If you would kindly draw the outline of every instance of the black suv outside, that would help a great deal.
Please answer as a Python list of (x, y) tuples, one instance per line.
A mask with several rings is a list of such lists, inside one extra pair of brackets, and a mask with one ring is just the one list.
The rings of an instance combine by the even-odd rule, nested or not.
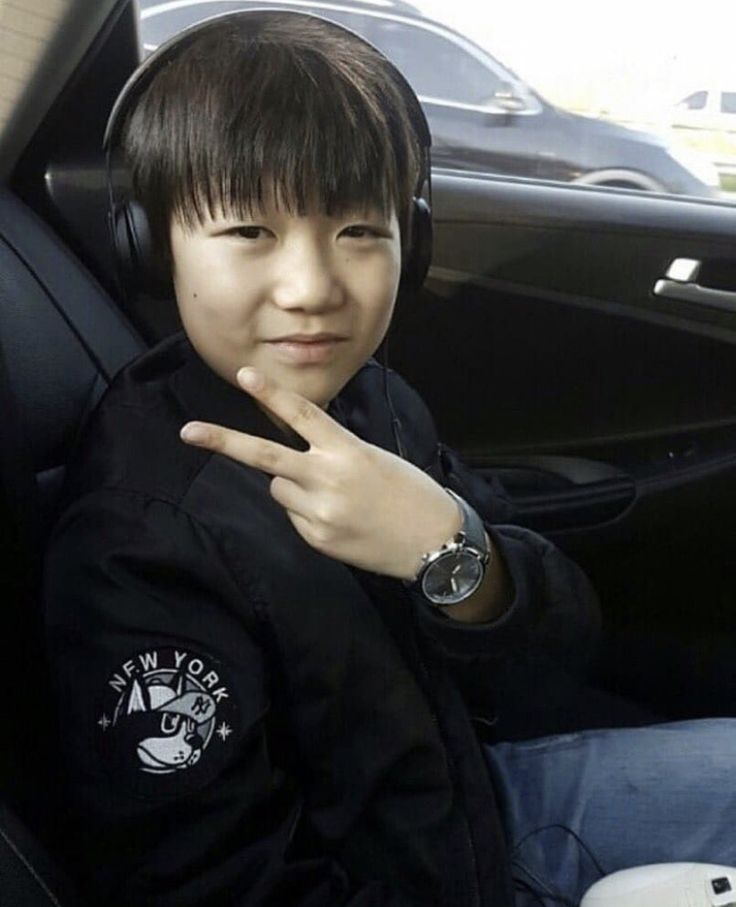
[(148, 52), (186, 27), (211, 16), (242, 9), (271, 7), (312, 13), (337, 22), (357, 32), (383, 51), (402, 71), (419, 96), (429, 122), (433, 139), (433, 165), (450, 169), (705, 197), (719, 197), (717, 171), (696, 153), (671, 147), (658, 136), (567, 112), (550, 104), (513, 72), (466, 37), (444, 25), (423, 17), (416, 8), (405, 2), (328, 2), (324, 0), (177, 0), (166, 2), (142, 1), (141, 27), (144, 50)]

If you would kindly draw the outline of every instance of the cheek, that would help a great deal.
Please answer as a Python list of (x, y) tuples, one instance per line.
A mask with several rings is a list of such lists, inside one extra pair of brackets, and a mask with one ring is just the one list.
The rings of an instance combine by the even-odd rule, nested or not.
[(398, 269), (395, 274), (387, 274), (385, 279), (379, 284), (374, 284), (374, 292), (363, 296), (362, 301), (360, 319), (361, 323), (360, 332), (363, 338), (363, 345), (370, 354), (374, 352), (388, 330), (394, 311), (400, 274)]
[(254, 308), (252, 293), (244, 291), (243, 282), (232, 279), (214, 269), (206, 270), (196, 273), (181, 274), (174, 282), (177, 303), (183, 320), (193, 322), (206, 322), (220, 321), (224, 323), (235, 323), (252, 316)]
[(219, 318), (230, 318), (247, 300), (242, 293), (243, 283), (239, 269), (223, 252), (223, 246), (191, 237), (177, 237), (177, 241), (171, 241), (174, 261), (173, 280), (178, 305), (182, 316), (193, 320)]
[(373, 306), (375, 319), (380, 322), (391, 317), (394, 308), (401, 275), (401, 260), (399, 252), (389, 260), (380, 280), (376, 282), (376, 290), (373, 301)]

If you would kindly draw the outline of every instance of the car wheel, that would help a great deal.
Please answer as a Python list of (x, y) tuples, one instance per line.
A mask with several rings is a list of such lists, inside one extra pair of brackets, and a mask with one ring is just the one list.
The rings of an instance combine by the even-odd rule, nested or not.
[(631, 189), (653, 192), (665, 192), (666, 190), (664, 186), (644, 173), (634, 171), (609, 169), (609, 170), (590, 172), (574, 180), (574, 184)]

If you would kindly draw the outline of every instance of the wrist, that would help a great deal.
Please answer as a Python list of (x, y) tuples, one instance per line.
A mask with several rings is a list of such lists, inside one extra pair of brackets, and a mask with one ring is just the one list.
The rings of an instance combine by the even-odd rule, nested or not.
[(437, 516), (428, 524), (427, 529), (412, 547), (411, 553), (407, 559), (406, 566), (400, 577), (405, 584), (411, 584), (415, 583), (425, 563), (427, 557), (453, 541), (462, 528), (463, 520), (462, 510), (456, 501), (444, 489), (441, 502), (443, 508), (438, 508)]

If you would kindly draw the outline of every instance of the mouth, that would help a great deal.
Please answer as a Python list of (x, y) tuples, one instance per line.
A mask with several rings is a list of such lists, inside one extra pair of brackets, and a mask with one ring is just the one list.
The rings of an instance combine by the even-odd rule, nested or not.
[(278, 357), (288, 363), (310, 365), (328, 361), (335, 353), (337, 348), (349, 338), (342, 335), (323, 333), (316, 334), (293, 334), (269, 340), (265, 342), (274, 349)]
[(313, 334), (299, 333), (273, 338), (267, 341), (271, 343), (317, 343), (338, 341), (347, 339), (346, 336), (333, 333), (322, 332)]

